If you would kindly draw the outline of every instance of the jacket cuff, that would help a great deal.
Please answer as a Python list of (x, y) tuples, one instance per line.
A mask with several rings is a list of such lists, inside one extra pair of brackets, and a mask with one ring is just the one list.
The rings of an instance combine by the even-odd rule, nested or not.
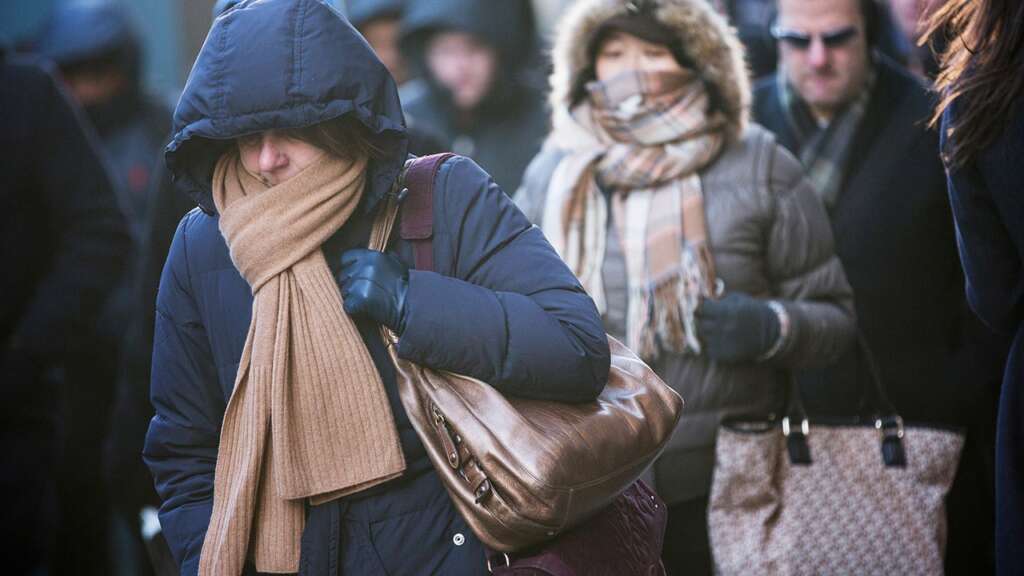
[(760, 356), (755, 360), (758, 362), (766, 362), (778, 356), (781, 351), (789, 346), (791, 340), (792, 329), (792, 325), (789, 313), (786, 309), (780, 302), (773, 300), (766, 301), (766, 303), (776, 316), (779, 326), (779, 333), (773, 344)]

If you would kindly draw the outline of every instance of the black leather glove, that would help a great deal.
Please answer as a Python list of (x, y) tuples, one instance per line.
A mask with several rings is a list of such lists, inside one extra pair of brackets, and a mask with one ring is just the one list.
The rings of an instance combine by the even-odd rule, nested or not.
[(731, 363), (749, 362), (756, 360), (768, 351), (776, 342), (780, 333), (780, 325), (778, 317), (766, 301), (756, 299), (742, 293), (731, 293), (719, 300), (705, 299), (696, 312), (698, 336), (702, 343), (705, 353), (714, 360)]
[(366, 316), (400, 334), (405, 330), (405, 301), (408, 288), (408, 267), (393, 255), (366, 249), (351, 249), (344, 252), (341, 257), (342, 265), (339, 274), (339, 281), (345, 312), (353, 316)]

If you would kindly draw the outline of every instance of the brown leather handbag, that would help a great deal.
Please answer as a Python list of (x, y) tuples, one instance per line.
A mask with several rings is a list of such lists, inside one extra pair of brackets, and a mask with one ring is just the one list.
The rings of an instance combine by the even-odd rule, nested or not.
[[(484, 544), (499, 552), (514, 552), (551, 539), (602, 510), (636, 480), (661, 452), (677, 424), (684, 401), (644, 363), (616, 339), (609, 338), (612, 359), (608, 382), (595, 403), (572, 404), (507, 397), (485, 382), (457, 374), (436, 370), (398, 358), (395, 335), (382, 329), (396, 372), (401, 399), (411, 421), (458, 510)], [(414, 160), (406, 171), (402, 218), (403, 238), (413, 241), (417, 268), (425, 268), (422, 260), (430, 257), (430, 223), (432, 219), (432, 186), (438, 168), (450, 154)], [(390, 197), (374, 225), (369, 248), (384, 249), (399, 208), (395, 197)]]

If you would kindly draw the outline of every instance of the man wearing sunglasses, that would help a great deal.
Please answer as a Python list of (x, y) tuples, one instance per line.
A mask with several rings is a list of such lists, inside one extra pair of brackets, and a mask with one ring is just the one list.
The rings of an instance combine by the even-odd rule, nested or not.
[[(985, 331), (967, 311), (936, 131), (926, 129), (931, 107), (927, 88), (902, 67), (875, 49), (885, 14), (874, 0), (779, 0), (779, 15), (772, 30), (779, 52), (778, 73), (757, 83), (752, 113), (757, 121), (776, 133), (780, 142), (798, 157), (830, 214), (837, 250), (855, 294), (858, 323), (873, 352), (891, 399), (904, 419), (967, 426), (969, 443), (961, 461), (966, 464), (950, 496), (949, 568), (954, 572), (966, 545), (973, 548), (971, 562), (985, 562), (984, 540), (991, 537), (992, 503), (985, 498), (992, 471), (970, 462), (982, 455), (988, 428), (975, 426), (995, 417), (985, 399), (997, 384), (1006, 345)], [(865, 372), (852, 355), (831, 368), (801, 377), (808, 409), (819, 413), (846, 414), (856, 412), (860, 394), (858, 380)], [(957, 508), (973, 510), (968, 517), (956, 519)]]

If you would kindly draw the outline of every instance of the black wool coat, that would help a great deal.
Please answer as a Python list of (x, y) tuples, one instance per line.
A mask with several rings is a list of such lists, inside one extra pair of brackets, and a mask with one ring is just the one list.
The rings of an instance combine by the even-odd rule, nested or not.
[[(974, 401), (981, 383), (997, 380), (1002, 360), (1000, 340), (982, 328), (967, 310), (952, 218), (947, 196), (945, 171), (938, 153), (938, 133), (926, 127), (933, 103), (923, 83), (881, 55), (876, 59), (876, 83), (862, 124), (854, 138), (838, 200), (829, 211), (838, 253), (854, 291), (859, 326), (875, 357), (890, 399), (905, 419), (964, 424), (964, 404)], [(810, 411), (838, 414), (854, 411), (859, 400), (858, 386), (867, 383), (865, 369), (852, 354), (827, 370), (805, 375), (803, 390)], [(795, 152), (799, 146), (778, 97), (777, 77), (769, 77), (757, 84), (753, 111), (755, 119), (776, 133), (780, 143)]]

